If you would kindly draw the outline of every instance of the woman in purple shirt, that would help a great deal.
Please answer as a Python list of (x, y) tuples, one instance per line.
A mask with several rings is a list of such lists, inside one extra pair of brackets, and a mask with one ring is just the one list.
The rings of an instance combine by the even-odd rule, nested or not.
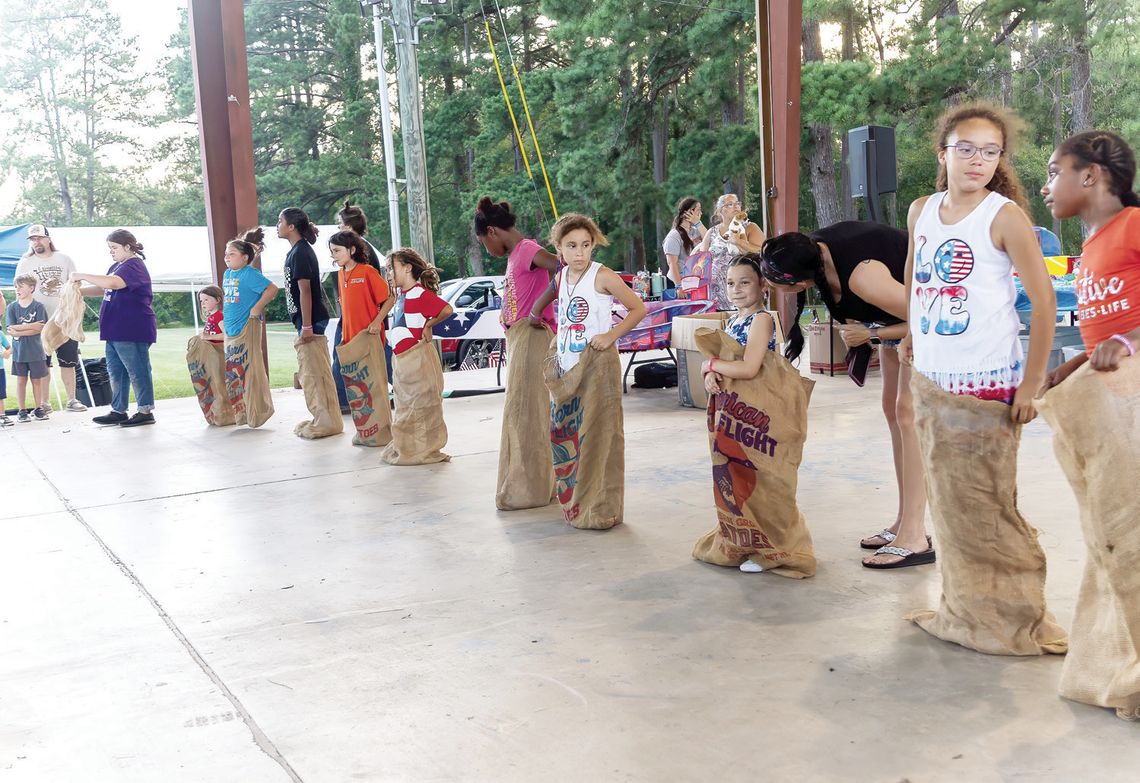
[[(100, 314), (100, 339), (105, 342), (107, 367), (112, 387), (111, 412), (93, 419), (97, 424), (127, 427), (154, 424), (154, 392), (149, 354), (150, 346), (156, 342), (156, 322), (152, 304), (153, 294), (150, 276), (144, 262), (143, 247), (130, 231), (119, 229), (110, 233), (106, 240), (113, 263), (105, 275), (75, 272), (71, 278), (93, 284), (82, 289), (84, 296), (103, 296)], [(138, 411), (132, 416), (127, 415), (131, 386), (135, 393)]]

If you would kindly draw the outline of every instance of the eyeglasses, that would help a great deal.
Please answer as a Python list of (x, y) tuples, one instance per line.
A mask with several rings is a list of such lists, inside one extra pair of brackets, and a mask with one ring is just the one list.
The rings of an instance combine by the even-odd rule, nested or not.
[(954, 148), (957, 152), (960, 159), (967, 160), (972, 159), (976, 153), (980, 152), (983, 160), (992, 162), (1000, 158), (1004, 150), (996, 145), (990, 145), (983, 147), (979, 147), (971, 142), (963, 141), (956, 142), (958, 143), (943, 145), (947, 149)]

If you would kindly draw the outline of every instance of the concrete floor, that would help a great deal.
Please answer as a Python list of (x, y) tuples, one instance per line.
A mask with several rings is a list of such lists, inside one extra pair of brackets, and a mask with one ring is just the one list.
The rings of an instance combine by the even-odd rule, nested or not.
[[(0, 432), (6, 501), (0, 509), (0, 779), (7, 781), (756, 781), (1135, 781), (1140, 775), (1138, 729), (1105, 710), (1064, 702), (1055, 693), (1061, 658), (992, 658), (935, 640), (901, 618), (910, 609), (933, 605), (939, 591), (936, 566), (878, 573), (860, 568), (857, 539), (892, 521), (896, 496), (875, 374), (861, 391), (844, 378), (818, 378), (799, 496), (816, 541), (819, 575), (802, 582), (697, 564), (688, 553), (713, 520), (703, 413), (677, 407), (675, 391), (632, 391), (626, 398), (627, 468), (626, 524), (609, 532), (576, 531), (562, 523), (555, 507), (507, 514), (493, 509), (502, 395), (446, 400), (452, 463), (420, 468), (382, 466), (377, 452), (350, 446), (348, 435), (307, 443), (291, 434), (304, 409), (300, 392), (275, 392), (276, 416), (260, 431), (206, 428), (192, 399), (160, 403), (157, 427), (99, 430), (86, 415), (70, 414)], [(1050, 563), (1048, 599), (1062, 624), (1070, 621), (1083, 554), (1074, 500), (1053, 456), (1047, 426), (1036, 422), (1025, 430), (1021, 466), (1021, 507), (1041, 532)], [(488, 386), (485, 373), (464, 382)]]

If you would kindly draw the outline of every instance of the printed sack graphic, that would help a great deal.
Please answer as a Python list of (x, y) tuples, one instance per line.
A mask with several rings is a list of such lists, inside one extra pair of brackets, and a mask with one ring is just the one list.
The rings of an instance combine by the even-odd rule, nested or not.
[[(717, 565), (737, 567), (749, 559), (775, 574), (796, 579), (814, 576), (816, 566), (812, 538), (796, 500), (799, 467), (807, 432), (807, 410), (814, 381), (802, 377), (796, 368), (776, 352), (768, 352), (757, 377), (749, 380), (724, 379), (721, 393), (709, 397), (707, 418), (717, 525), (697, 541), (692, 554), (694, 558)], [(704, 356), (733, 360), (743, 359), (744, 347), (724, 331), (702, 328), (695, 332), (696, 343)]]

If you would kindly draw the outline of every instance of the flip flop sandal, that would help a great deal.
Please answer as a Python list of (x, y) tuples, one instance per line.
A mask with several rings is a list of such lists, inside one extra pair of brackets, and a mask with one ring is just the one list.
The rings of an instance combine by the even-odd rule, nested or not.
[(875, 563), (863, 562), (863, 566), (871, 569), (886, 570), (934, 563), (936, 559), (936, 554), (933, 548), (917, 553), (901, 547), (885, 546), (878, 549), (875, 554), (885, 554), (896, 555), (902, 559), (888, 563)]
[[(883, 538), (889, 546), (897, 537), (896, 534), (892, 533), (888, 530), (885, 529), (882, 531), (867, 538), (873, 538), (877, 536)], [(861, 541), (860, 548), (868, 550), (877, 550), (881, 548), (881, 546), (864, 544)], [(925, 537), (929, 546), (932, 546), (932, 540), (930, 534)]]
[[(888, 529), (884, 529), (881, 531), (866, 538), (873, 538), (877, 537), (882, 539), (885, 543), (885, 545), (889, 545), (894, 541), (897, 536)], [(880, 548), (880, 545), (874, 544), (867, 544), (860, 542), (861, 549), (876, 550)]]

